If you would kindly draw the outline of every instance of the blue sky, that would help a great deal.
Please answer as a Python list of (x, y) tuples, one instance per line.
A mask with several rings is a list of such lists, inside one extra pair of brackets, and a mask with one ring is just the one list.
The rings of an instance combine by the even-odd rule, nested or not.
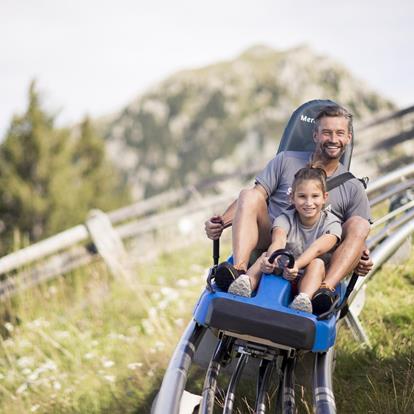
[(26, 108), (27, 91), (30, 80), (36, 78), (44, 97), (47, 108), (59, 114), (59, 124), (69, 124), (77, 121), (87, 113), (93, 116), (106, 115), (119, 109), (152, 85), (180, 69), (197, 67), (234, 57), (249, 46), (262, 43), (279, 50), (306, 43), (318, 52), (330, 55), (344, 64), (359, 78), (401, 107), (414, 104), (414, 2), (407, 0), (384, 1), (380, 0), (331, 2), (319, 0), (309, 1), (280, 2), (267, 0), (211, 0), (207, 2), (154, 0), (150, 2), (133, 0), (0, 0), (0, 137), (4, 135), (13, 113), (21, 112)]

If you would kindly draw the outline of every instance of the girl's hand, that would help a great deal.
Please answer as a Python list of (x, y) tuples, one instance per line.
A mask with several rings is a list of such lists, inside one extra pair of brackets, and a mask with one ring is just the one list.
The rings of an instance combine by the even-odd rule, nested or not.
[(286, 265), (283, 271), (283, 277), (287, 280), (291, 281), (297, 278), (298, 272), (299, 269), (295, 266), (292, 268), (288, 268)]
[(274, 264), (269, 262), (268, 258), (264, 252), (261, 256), (260, 268), (261, 272), (270, 274), (271, 273), (274, 271), (275, 266)]

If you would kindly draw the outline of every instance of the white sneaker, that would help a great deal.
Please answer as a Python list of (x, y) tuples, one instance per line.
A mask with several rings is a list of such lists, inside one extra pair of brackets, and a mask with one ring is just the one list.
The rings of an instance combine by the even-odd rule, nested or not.
[(292, 309), (299, 310), (305, 312), (312, 313), (312, 305), (311, 301), (309, 297), (306, 293), (301, 293), (297, 295), (289, 306)]
[(241, 274), (234, 282), (232, 282), (228, 289), (228, 293), (229, 293), (245, 297), (251, 297), (252, 292), (250, 280), (249, 276), (245, 274)]

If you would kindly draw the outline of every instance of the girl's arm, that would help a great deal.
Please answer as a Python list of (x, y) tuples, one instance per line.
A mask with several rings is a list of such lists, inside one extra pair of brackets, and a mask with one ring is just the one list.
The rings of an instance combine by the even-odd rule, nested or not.
[(337, 236), (330, 234), (324, 234), (313, 242), (299, 257), (296, 261), (296, 266), (300, 269), (305, 267), (314, 259), (320, 256), (329, 251), (337, 244), (338, 240)]
[(332, 249), (336, 245), (338, 241), (338, 237), (332, 234), (324, 234), (313, 242), (300, 256), (296, 259), (294, 267), (290, 269), (286, 267), (284, 270), (284, 277), (289, 280), (295, 279), (297, 275), (299, 270), (305, 267), (314, 259), (326, 253)]

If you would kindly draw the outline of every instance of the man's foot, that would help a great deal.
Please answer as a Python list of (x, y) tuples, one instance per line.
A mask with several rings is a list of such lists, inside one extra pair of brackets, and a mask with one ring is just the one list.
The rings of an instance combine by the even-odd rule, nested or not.
[(229, 287), (233, 281), (238, 278), (241, 274), (245, 274), (245, 270), (241, 270), (237, 269), (228, 262), (223, 262), (219, 264), (216, 270), (214, 278), (215, 278), (215, 282), (218, 288), (222, 290), (227, 292)]
[(246, 297), (251, 297), (252, 292), (250, 280), (249, 276), (245, 274), (241, 274), (237, 279), (233, 281), (228, 289), (228, 293), (230, 293), (241, 296)]
[(294, 299), (290, 305), (288, 306), (292, 309), (293, 309), (305, 312), (312, 313), (312, 303), (309, 297), (306, 293), (299, 293)]
[(316, 315), (320, 315), (328, 311), (332, 306), (334, 302), (338, 299), (338, 295), (336, 294), (335, 289), (330, 287), (326, 283), (322, 283), (320, 288), (316, 291), (312, 299), (313, 313)]

